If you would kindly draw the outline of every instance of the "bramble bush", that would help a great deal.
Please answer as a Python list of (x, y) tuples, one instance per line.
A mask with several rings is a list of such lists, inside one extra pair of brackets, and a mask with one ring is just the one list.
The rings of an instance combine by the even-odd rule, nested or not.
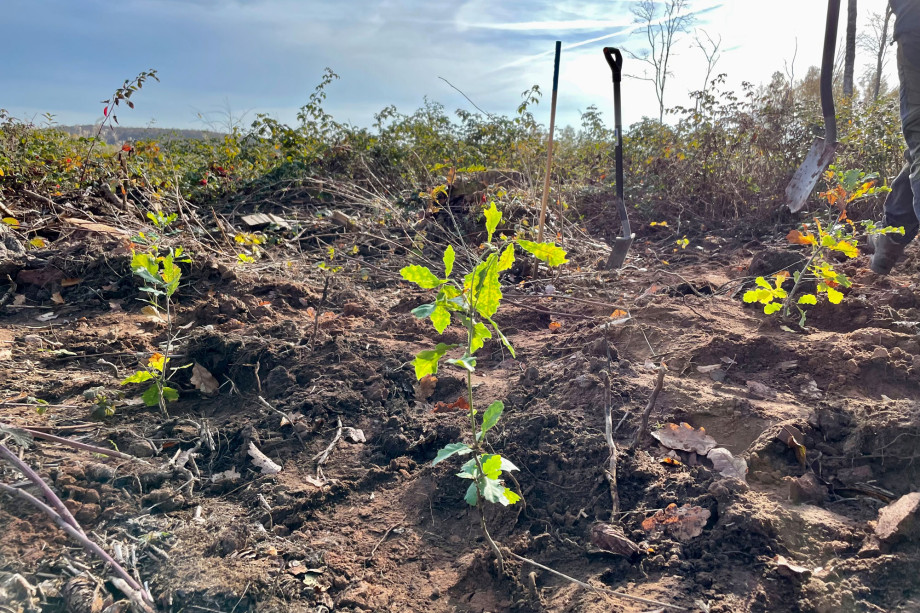
[[(243, 189), (306, 177), (334, 178), (393, 194), (443, 182), (447, 169), (495, 168), (520, 171), (531, 189), (541, 185), (546, 152), (546, 128), (534, 116), (541, 94), (537, 86), (525, 91), (515, 114), (497, 115), (461, 109), (450, 115), (442, 104), (426, 99), (416, 111), (405, 115), (392, 106), (383, 107), (369, 128), (340, 123), (324, 109), (327, 92), (338, 76), (328, 68), (291, 126), (260, 113), (247, 129), (235, 124), (222, 136), (203, 139), (167, 138), (106, 146), (94, 138), (74, 137), (51, 125), (37, 126), (0, 111), (0, 186), (29, 188), (50, 194), (80, 190), (90, 184), (106, 182), (115, 190), (137, 188), (157, 199), (178, 192), (194, 202), (216, 198)], [(823, 134), (823, 121), (816, 92), (817, 70), (792, 83), (778, 72), (766, 87), (745, 83), (737, 93), (725, 89), (725, 75), (719, 75), (706, 90), (694, 94), (694, 106), (670, 108), (666, 123), (646, 118), (632, 125), (624, 134), (627, 199), (638, 212), (652, 219), (680, 208), (687, 216), (703, 220), (768, 221), (780, 214), (784, 188), (815, 137)], [(883, 186), (900, 170), (903, 149), (896, 92), (873, 101), (837, 98), (839, 138), (837, 165), (876, 174)], [(554, 187), (563, 191), (590, 183), (613, 189), (613, 132), (604, 124), (601, 111), (593, 105), (582, 112), (580, 126), (560, 128), (556, 137)], [(853, 215), (876, 216), (879, 198), (868, 198)]]

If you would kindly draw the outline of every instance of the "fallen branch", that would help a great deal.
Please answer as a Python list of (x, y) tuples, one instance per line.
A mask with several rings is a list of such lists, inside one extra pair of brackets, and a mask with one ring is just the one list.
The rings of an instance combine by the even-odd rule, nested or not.
[(650, 414), (657, 400), (657, 398), (662, 389), (664, 378), (667, 368), (663, 361), (657, 369), (658, 374), (655, 386), (643, 413), (640, 427), (629, 449), (634, 450), (638, 445), (643, 436), (648, 432), (648, 423)]
[(56, 494), (52, 491), (45, 481), (30, 467), (22, 460), (11, 451), (4, 444), (0, 443), (0, 455), (12, 464), (40, 489), (44, 498), (52, 505), (61, 519), (83, 535), (82, 529), (71, 513)]
[(543, 565), (533, 560), (523, 557), (512, 552), (508, 552), (511, 556), (523, 562), (527, 563), (571, 582), (579, 586), (602, 595), (612, 596), (635, 601), (650, 605), (667, 608), (672, 610), (683, 611), (689, 611), (686, 608), (661, 602), (607, 589), (596, 587), (564, 574), (549, 567)]
[(153, 599), (135, 579), (104, 550), (87, 536), (78, 525), (74, 526), (52, 508), (24, 490), (10, 486), (4, 483), (0, 483), (0, 489), (10, 495), (21, 498), (44, 512), (62, 529), (70, 536), (82, 544), (86, 550), (100, 558), (108, 565), (134, 590), (144, 595), (144, 599), (152, 605)]
[(29, 428), (12, 426), (14, 425), (0, 423), (0, 426), (19, 429), (29, 434), (35, 438), (43, 439), (58, 443), (78, 449), (111, 457), (128, 460), (132, 460), (147, 464), (149, 463), (140, 458), (114, 450), (110, 450), (50, 434)]

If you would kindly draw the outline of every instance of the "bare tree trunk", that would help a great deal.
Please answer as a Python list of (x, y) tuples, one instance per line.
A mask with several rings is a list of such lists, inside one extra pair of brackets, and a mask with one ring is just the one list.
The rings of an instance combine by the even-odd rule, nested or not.
[(890, 4), (886, 4), (886, 6), (880, 39), (880, 43), (878, 47), (876, 70), (874, 82), (873, 96), (873, 100), (877, 100), (880, 92), (880, 87), (885, 53), (887, 49), (887, 36), (888, 28), (892, 11)]
[(852, 98), (854, 91), (854, 79), (856, 40), (857, 0), (848, 0), (847, 23), (846, 31), (845, 48), (844, 73), (843, 78), (843, 93), (846, 98)]

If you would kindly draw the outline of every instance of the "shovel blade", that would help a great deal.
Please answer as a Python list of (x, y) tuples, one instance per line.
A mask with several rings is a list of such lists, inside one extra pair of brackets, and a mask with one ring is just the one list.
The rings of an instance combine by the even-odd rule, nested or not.
[(799, 167), (785, 190), (786, 204), (791, 212), (795, 213), (802, 209), (821, 175), (833, 159), (836, 150), (839, 145), (839, 142), (829, 143), (822, 138), (816, 138), (802, 163)]
[(622, 267), (625, 262), (626, 257), (634, 239), (634, 234), (629, 237), (619, 237), (615, 239), (606, 267), (609, 270), (618, 269)]

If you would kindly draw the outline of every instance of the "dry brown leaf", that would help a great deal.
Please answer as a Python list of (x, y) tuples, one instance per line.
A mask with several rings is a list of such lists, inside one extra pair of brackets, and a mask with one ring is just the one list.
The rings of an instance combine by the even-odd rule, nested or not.
[(461, 411), (469, 411), (469, 405), (466, 397), (462, 395), (458, 397), (457, 401), (451, 403), (441, 402), (437, 402), (433, 407), (432, 412), (437, 413), (441, 413)]
[(626, 536), (618, 527), (605, 523), (596, 523), (591, 526), (590, 533), (590, 541), (597, 547), (603, 550), (630, 557), (640, 551), (640, 547)]
[(207, 369), (196, 362), (192, 366), (191, 384), (198, 388), (202, 393), (209, 394), (213, 394), (219, 390), (219, 383)]
[(0, 361), (12, 360), (12, 353), (11, 349), (7, 348), (0, 348)]
[(426, 400), (434, 393), (438, 379), (435, 375), (425, 375), (419, 382), (419, 396), (422, 400)]
[(61, 285), (64, 288), (71, 287), (79, 284), (84, 280), (81, 278), (66, 278), (62, 280)]
[(704, 427), (697, 430), (685, 422), (678, 425), (671, 423), (667, 423), (660, 429), (652, 432), (652, 436), (667, 448), (681, 450), (705, 455), (716, 446), (716, 440), (706, 434)]
[(714, 467), (721, 475), (738, 479), (742, 481), (746, 482), (746, 474), (748, 469), (746, 461), (742, 458), (736, 458), (726, 448), (712, 448), (706, 457), (712, 462)]
[(51, 299), (53, 303), (60, 305), (65, 304), (65, 301), (62, 296), (60, 292), (56, 292), (52, 294)]
[(775, 438), (793, 449), (798, 460), (801, 465), (805, 467), (806, 461), (806, 448), (803, 443), (804, 439), (803, 435), (796, 427), (789, 425), (784, 425)]
[(25, 304), (26, 302), (26, 296), (23, 294), (17, 294), (14, 299), (12, 303), (15, 306), (21, 306)]
[(157, 309), (151, 305), (147, 305), (141, 309), (141, 313), (147, 316), (154, 321), (162, 321), (162, 317)]
[(642, 522), (642, 529), (652, 534), (659, 534), (665, 531), (671, 536), (679, 541), (685, 542), (701, 534), (711, 514), (708, 510), (701, 507), (686, 504), (680, 507), (672, 503), (666, 509), (658, 511), (655, 515), (646, 519)]

